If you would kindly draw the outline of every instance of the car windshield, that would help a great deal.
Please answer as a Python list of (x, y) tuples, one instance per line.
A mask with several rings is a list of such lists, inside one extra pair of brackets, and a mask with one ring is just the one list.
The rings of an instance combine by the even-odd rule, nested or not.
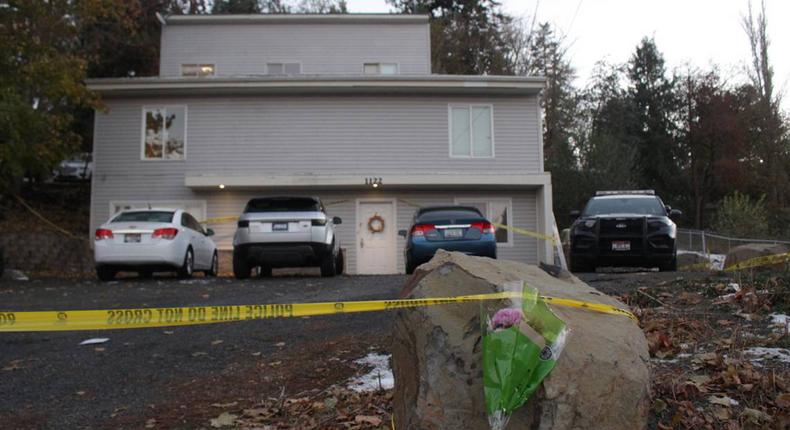
[(319, 202), (313, 198), (294, 197), (292, 198), (263, 198), (250, 200), (244, 210), (245, 213), (256, 212), (304, 212), (306, 211), (315, 212), (321, 211)]
[(594, 198), (589, 201), (583, 213), (584, 216), (592, 216), (612, 214), (632, 214), (662, 216), (667, 214), (663, 205), (656, 197), (640, 197), (625, 196), (621, 197), (616, 197)]
[(482, 220), (484, 219), (478, 212), (470, 209), (453, 209), (451, 210), (445, 209), (443, 210), (436, 210), (425, 212), (417, 218), (417, 223), (443, 223), (464, 224)]
[(175, 212), (167, 211), (135, 211), (133, 212), (125, 212), (120, 214), (111, 221), (112, 223), (123, 222), (144, 222), (171, 223)]

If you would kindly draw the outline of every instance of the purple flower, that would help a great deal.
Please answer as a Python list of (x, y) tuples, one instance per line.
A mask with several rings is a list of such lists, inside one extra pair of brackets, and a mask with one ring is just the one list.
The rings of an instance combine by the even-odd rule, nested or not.
[(491, 320), (491, 327), (495, 330), (508, 328), (521, 322), (524, 318), (522, 311), (518, 309), (507, 308), (498, 310)]

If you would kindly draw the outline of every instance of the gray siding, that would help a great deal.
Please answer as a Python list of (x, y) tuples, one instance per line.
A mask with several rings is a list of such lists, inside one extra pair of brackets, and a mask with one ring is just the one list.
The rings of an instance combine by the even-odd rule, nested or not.
[[(365, 174), (417, 172), (425, 173), (490, 172), (541, 173), (537, 104), (532, 97), (508, 98), (394, 97), (328, 96), (324, 97), (275, 97), (107, 100), (108, 113), (98, 113), (96, 120), (96, 175), (100, 181), (131, 180), (135, 184), (166, 182), (166, 187), (183, 187), (185, 174), (269, 174), (324, 173)], [(173, 104), (187, 105), (187, 134), (186, 161), (141, 161), (142, 107)], [(493, 105), (495, 158), (481, 159), (450, 158), (449, 154), (448, 105), (454, 103), (485, 103)]]
[[(495, 172), (540, 173), (537, 103), (533, 97), (506, 98), (398, 97), (333, 96), (329, 97), (263, 97), (105, 100), (108, 111), (96, 114), (91, 221), (91, 231), (109, 217), (111, 201), (152, 201), (197, 200), (206, 202), (207, 217), (237, 216), (248, 199), (254, 196), (273, 194), (271, 189), (243, 191), (227, 189), (193, 190), (184, 186), (185, 174), (257, 174), (340, 173), (347, 174)], [(325, 192), (307, 189), (287, 192), (319, 195), (329, 204), (327, 212), (345, 219), (338, 231), (341, 242), (347, 250), (349, 272), (356, 271), (355, 234), (356, 199), (367, 197), (397, 198), (397, 229), (407, 229), (415, 208), (409, 204), (452, 204), (456, 197), (512, 198), (515, 227), (537, 230), (536, 192), (532, 191), (488, 192), (426, 190), (422, 191), (343, 191)], [(495, 159), (459, 159), (449, 157), (448, 105), (452, 103), (488, 103), (494, 108)], [(142, 107), (173, 104), (187, 105), (187, 159), (180, 161), (141, 161)], [(535, 263), (538, 245), (534, 239), (516, 235), (514, 245), (500, 247), (500, 258)], [(217, 232), (217, 243), (226, 249), (230, 246), (235, 223), (212, 225)], [(403, 271), (403, 239), (397, 238), (398, 269)]]
[(187, 63), (212, 63), (216, 65), (216, 74), (222, 76), (263, 74), (267, 62), (298, 62), (302, 64), (302, 74), (362, 74), (363, 64), (367, 62), (381, 62), (398, 63), (400, 74), (430, 74), (430, 51), (429, 28), (427, 24), (246, 24), (220, 25), (202, 24), (163, 26), (160, 60), (160, 75), (164, 77), (181, 76), (180, 65)]

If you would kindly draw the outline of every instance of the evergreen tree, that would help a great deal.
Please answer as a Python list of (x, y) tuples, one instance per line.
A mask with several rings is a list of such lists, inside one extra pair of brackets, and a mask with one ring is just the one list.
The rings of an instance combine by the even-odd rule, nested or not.
[(501, 11), (500, 3), (495, 0), (387, 0), (399, 13), (416, 13), (429, 14), (431, 22), (431, 51), (433, 72), (443, 74), (504, 74), (508, 73), (507, 48), (505, 37), (506, 27), (512, 19)]
[(636, 160), (639, 171), (638, 186), (653, 189), (662, 196), (674, 196), (680, 192), (678, 158), (678, 148), (674, 139), (675, 131), (674, 115), (678, 106), (675, 91), (675, 80), (667, 78), (663, 56), (658, 50), (653, 39), (644, 38), (629, 61), (627, 74), (629, 81), (628, 95), (635, 110), (636, 120), (632, 125), (630, 132), (635, 139)]

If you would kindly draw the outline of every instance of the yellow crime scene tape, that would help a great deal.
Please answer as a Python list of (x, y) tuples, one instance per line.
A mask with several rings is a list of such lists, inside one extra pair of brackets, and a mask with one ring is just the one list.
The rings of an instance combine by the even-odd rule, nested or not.
[[(221, 305), (212, 306), (92, 310), (15, 312), (0, 311), (0, 332), (61, 331), (123, 329), (198, 325), (243, 321), (301, 317), (350, 313), (368, 312), (481, 301), (519, 298), (523, 294), (512, 292), (497, 293), (438, 298), (387, 300), (283, 304)], [(629, 311), (609, 305), (585, 302), (576, 300), (541, 296), (546, 302), (556, 305), (582, 309), (606, 314), (626, 316), (637, 322), (636, 317)]]
[(497, 228), (501, 228), (507, 230), (513, 231), (515, 233), (543, 240), (548, 241), (556, 245), (557, 241), (554, 237), (540, 233), (528, 230), (496, 223), (491, 223)]
[(730, 266), (723, 269), (724, 272), (729, 272), (762, 266), (775, 264), (786, 261), (790, 261), (790, 253), (784, 253), (752, 258)]

